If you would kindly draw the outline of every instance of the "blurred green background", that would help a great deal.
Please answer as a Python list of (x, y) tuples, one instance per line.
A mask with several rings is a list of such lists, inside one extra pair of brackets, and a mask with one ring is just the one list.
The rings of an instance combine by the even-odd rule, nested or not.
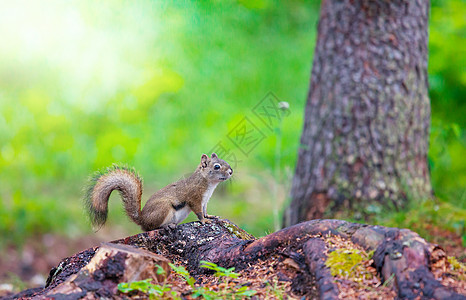
[[(82, 208), (82, 189), (91, 173), (114, 162), (122, 162), (134, 166), (145, 180), (144, 201), (154, 191), (194, 170), (202, 153), (208, 152), (220, 141), (231, 147), (226, 135), (246, 115), (266, 133), (266, 138), (248, 156), (239, 155), (233, 180), (217, 190), (209, 204), (209, 213), (226, 217), (256, 235), (261, 236), (278, 228), (295, 164), (314, 49), (320, 2), (259, 0), (255, 1), (166, 2), (162, 1), (74, 1), (42, 0), (3, 2), (0, 15), (0, 155), (0, 243), (20, 245), (31, 236), (47, 233), (62, 234), (74, 237), (93, 233)], [(415, 215), (402, 212), (382, 216), (373, 222), (405, 226), (433, 220), (452, 230), (463, 231), (466, 206), (466, 135), (464, 130), (466, 123), (466, 56), (466, 9), (464, 0), (432, 1), (429, 31), (429, 73), (432, 108), (432, 125), (429, 156), (434, 190), (439, 200), (426, 200)], [(269, 92), (290, 103), (290, 113), (274, 131), (268, 131), (252, 113), (252, 109)], [(141, 231), (126, 218), (117, 195), (112, 195), (108, 227), (116, 228), (121, 236)]]

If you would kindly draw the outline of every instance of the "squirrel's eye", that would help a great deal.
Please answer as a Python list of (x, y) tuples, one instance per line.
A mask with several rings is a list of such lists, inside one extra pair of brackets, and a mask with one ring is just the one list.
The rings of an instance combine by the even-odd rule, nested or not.
[(221, 166), (219, 165), (221, 164), (216, 163), (214, 166), (214, 170), (219, 170)]

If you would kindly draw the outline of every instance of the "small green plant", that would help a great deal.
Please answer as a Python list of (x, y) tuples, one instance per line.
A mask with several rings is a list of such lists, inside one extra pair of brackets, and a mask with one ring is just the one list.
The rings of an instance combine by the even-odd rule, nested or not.
[[(230, 284), (230, 280), (238, 278), (240, 274), (234, 272), (234, 268), (227, 269), (210, 262), (205, 261), (201, 261), (201, 267), (215, 271), (214, 275), (222, 280), (224, 288), (218, 291), (215, 291), (203, 286), (195, 286), (195, 280), (186, 269), (185, 267), (169, 263), (170, 267), (178, 278), (187, 283), (191, 288), (191, 298), (197, 298), (201, 297), (208, 300), (221, 299), (242, 299), (250, 297), (257, 293), (253, 290), (249, 290), (247, 286), (231, 287)], [(123, 293), (140, 292), (148, 295), (150, 299), (180, 299), (175, 291), (172, 290), (172, 285), (166, 283), (166, 279), (167, 275), (165, 270), (161, 266), (157, 266), (157, 274), (166, 277), (162, 285), (154, 284), (151, 278), (139, 281), (128, 283), (120, 283), (118, 286), (118, 290)]]
[[(150, 299), (181, 299), (175, 294), (177, 293), (171, 290), (171, 285), (166, 284), (160, 285), (152, 283), (153, 278), (149, 278), (144, 280), (127, 283), (122, 283), (118, 284), (118, 290), (123, 293), (128, 293), (138, 291), (148, 295)], [(170, 296), (166, 295), (169, 294)]]
[(195, 280), (186, 269), (185, 267), (181, 266), (177, 266), (171, 263), (169, 263), (170, 266), (175, 273), (179, 277), (185, 281), (191, 288), (195, 288), (194, 286)]
[(270, 281), (266, 281), (265, 283), (268, 288), (267, 293), (274, 296), (278, 299), (285, 299), (286, 291), (284, 287), (279, 285), (278, 280), (274, 279), (273, 278), (272, 283)]
[(118, 283), (118, 290), (123, 293), (140, 292), (149, 295), (149, 299), (180, 299), (175, 291), (172, 291), (172, 286), (166, 283), (167, 275), (166, 271), (160, 265), (156, 265), (156, 274), (164, 276), (164, 280), (162, 285), (152, 283), (153, 278), (149, 278), (144, 280), (127, 283)]
[(239, 273), (235, 273), (234, 271), (235, 267), (229, 268), (227, 269), (219, 266), (214, 263), (206, 261), (200, 261), (200, 267), (208, 269), (215, 271), (214, 276), (221, 278), (221, 277), (225, 277), (234, 279), (239, 277), (240, 275)]
[(393, 272), (388, 279), (384, 281), (384, 283), (380, 286), (383, 287), (391, 287), (394, 283), (395, 278), (395, 274)]
[[(214, 263), (206, 261), (200, 261), (200, 267), (215, 271), (214, 275), (223, 281), (223, 289), (214, 295), (218, 298), (226, 299), (229, 298), (236, 299), (237, 297), (241, 298), (253, 296), (257, 292), (253, 290), (249, 290), (247, 286), (234, 287), (234, 288), (230, 286), (231, 280), (239, 277), (241, 274), (234, 272), (235, 267), (229, 268), (224, 268), (219, 266)], [(206, 291), (198, 291), (198, 294), (194, 294), (205, 297), (203, 298), (210, 299), (205, 296), (210, 297), (212, 292), (213, 291), (209, 291), (208, 296), (202, 293)]]
[(218, 298), (218, 297), (217, 293), (206, 288), (201, 286), (199, 287), (195, 287), (195, 280), (186, 269), (185, 267), (181, 266), (177, 266), (171, 263), (169, 263), (170, 266), (178, 277), (186, 282), (191, 288), (193, 292), (192, 291), (192, 296), (193, 298), (197, 298), (201, 296), (205, 299), (209, 300)]

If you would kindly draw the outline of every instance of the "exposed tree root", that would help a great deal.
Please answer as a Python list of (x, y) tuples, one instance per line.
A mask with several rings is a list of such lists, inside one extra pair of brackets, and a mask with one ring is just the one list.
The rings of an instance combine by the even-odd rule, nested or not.
[[(168, 227), (132, 236), (112, 242), (115, 244), (125, 244), (145, 249), (174, 261), (183, 263), (193, 276), (205, 274), (205, 269), (199, 268), (199, 262), (203, 259), (224, 267), (234, 267), (238, 270), (244, 269), (262, 259), (274, 255), (293, 260), (303, 276), (314, 277), (321, 299), (338, 299), (339, 290), (329, 270), (325, 265), (328, 250), (321, 236), (334, 235), (347, 239), (369, 251), (374, 250), (374, 263), (382, 281), (394, 276), (394, 286), (399, 298), (408, 299), (420, 298), (431, 299), (465, 299), (461, 295), (440, 284), (431, 272), (431, 266), (435, 265), (437, 270), (448, 265), (445, 253), (440, 247), (429, 243), (410, 230), (358, 224), (339, 220), (313, 220), (292, 226), (258, 239), (253, 237), (227, 220), (214, 220), (209, 224), (202, 225), (198, 222), (183, 224), (173, 228)], [(90, 260), (95, 256), (97, 248), (92, 248), (63, 260), (56, 269), (51, 271), (46, 287), (40, 292), (35, 291), (35, 296), (50, 295), (55, 291), (77, 290), (64, 287), (73, 283), (70, 276), (79, 272), (84, 266), (91, 273), (99, 269), (99, 265)], [(299, 280), (294, 283), (294, 289), (304, 296), (309, 287), (299, 282), (309, 282), (309, 280)], [(121, 280), (128, 277), (126, 268), (121, 275)], [(86, 285), (81, 285), (80, 292), (86, 292)], [(112, 275), (100, 271), (103, 277)], [(92, 264), (93, 268), (88, 267)]]
[(312, 274), (316, 279), (316, 283), (318, 287), (319, 294), (321, 299), (338, 299), (339, 291), (337, 285), (333, 282), (333, 277), (328, 269), (325, 264), (326, 259), (327, 259), (325, 242), (319, 238), (310, 238), (303, 246), (304, 253), (306, 257), (306, 261)]

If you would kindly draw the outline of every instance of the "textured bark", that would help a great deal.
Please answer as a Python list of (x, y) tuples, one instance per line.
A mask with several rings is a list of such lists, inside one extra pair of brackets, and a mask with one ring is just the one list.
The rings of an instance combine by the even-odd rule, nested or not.
[[(234, 267), (238, 270), (272, 255), (277, 255), (284, 260), (292, 260), (291, 263), (301, 269), (300, 275), (316, 278), (315, 283), (322, 299), (338, 299), (338, 290), (325, 264), (327, 248), (323, 239), (315, 236), (338, 235), (369, 250), (375, 250), (374, 258), (375, 266), (384, 281), (394, 274), (395, 278), (395, 287), (400, 298), (453, 299), (461, 299), (462, 296), (443, 286), (436, 280), (430, 270), (432, 265), (447, 267), (445, 252), (435, 245), (429, 244), (415, 233), (407, 230), (359, 224), (338, 220), (314, 220), (298, 224), (258, 239), (254, 238), (227, 220), (214, 220), (211, 224), (201, 225), (197, 222), (182, 224), (173, 229), (166, 228), (143, 233), (113, 242), (115, 244), (125, 244), (144, 249), (154, 253), (143, 251), (121, 249), (119, 245), (88, 249), (62, 261), (58, 267), (51, 271), (46, 288), (41, 291), (33, 290), (30, 294), (23, 292), (24, 297), (30, 296), (44, 298), (54, 295), (74, 297), (78, 299), (84, 296), (106, 297), (115, 293), (117, 283), (126, 281), (139, 274), (138, 270), (150, 270), (145, 263), (141, 263), (136, 260), (129, 261), (130, 255), (139, 256), (147, 262), (157, 261), (166, 264), (161, 255), (173, 261), (183, 262), (194, 277), (205, 272), (199, 265), (199, 260), (207, 260), (224, 267)], [(301, 291), (301, 295), (309, 296), (311, 279), (293, 278), (295, 289)], [(136, 268), (128, 269), (128, 266), (138, 264)]]
[(317, 238), (312, 238), (304, 244), (303, 249), (304, 253), (306, 257), (306, 261), (312, 274), (315, 276), (319, 290), (319, 294), (321, 299), (338, 299), (339, 292), (337, 284), (335, 283), (330, 271), (325, 264), (326, 259), (327, 259), (325, 242), (321, 239)]
[[(73, 298), (79, 299), (84, 298), (111, 298), (116, 294), (118, 282), (129, 282), (153, 278), (157, 282), (163, 282), (163, 276), (155, 274), (157, 270), (156, 265), (160, 266), (168, 273), (170, 272), (169, 261), (164, 257), (145, 250), (123, 245), (104, 243), (95, 253), (90, 261), (75, 274), (68, 277), (64, 282), (49, 290), (44, 297), (69, 299)], [(54, 279), (49, 279), (50, 282)]]
[(299, 154), (291, 191), (292, 202), (284, 215), (284, 227), (304, 221), (329, 215), (333, 217), (341, 212), (358, 211), (353, 217), (364, 217), (368, 213), (379, 211), (384, 207), (398, 208), (403, 206), (407, 199), (428, 198), (432, 195), (427, 159), (430, 113), (427, 77), (428, 0), (361, 0), (349, 1), (327, 0), (322, 3), (317, 39)]

